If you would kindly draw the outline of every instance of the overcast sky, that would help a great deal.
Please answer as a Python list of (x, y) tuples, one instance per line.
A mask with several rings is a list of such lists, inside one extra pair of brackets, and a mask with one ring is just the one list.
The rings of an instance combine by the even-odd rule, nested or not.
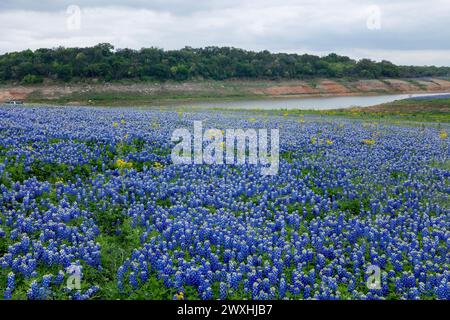
[(211, 46), (231, 46), (254, 50), (267, 50), (277, 52), (309, 53), (323, 55), (333, 52), (346, 55), (356, 59), (365, 57), (377, 60), (387, 59), (398, 64), (437, 65), (450, 66), (450, 0), (329, 0), (287, 0), (283, 1), (267, 0), (130, 0), (126, 1), (112, 0), (75, 1), (25, 0), (0, 0), (0, 53), (45, 47), (70, 46), (91, 46), (101, 42), (109, 42), (117, 48), (137, 48), (154, 46), (166, 49), (177, 49), (186, 46), (198, 47)]

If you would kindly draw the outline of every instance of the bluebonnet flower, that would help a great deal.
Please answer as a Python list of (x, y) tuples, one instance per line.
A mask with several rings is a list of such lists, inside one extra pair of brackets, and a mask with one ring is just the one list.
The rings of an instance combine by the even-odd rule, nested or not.
[(12, 291), (14, 290), (9, 287), (7, 287), (4, 292), (4, 298), (5, 300), (9, 300), (12, 299)]
[(137, 288), (139, 284), (135, 273), (133, 272), (131, 272), (129, 276), (129, 281), (130, 285), (134, 288)]
[[(179, 124), (180, 118), (175, 112), (94, 109), (90, 108), (43, 108), (10, 110), (0, 107), (0, 143), (3, 157), (0, 171), (7, 184), (0, 184), (0, 239), (8, 235), (6, 253), (0, 257), (1, 268), (25, 279), (25, 283), (37, 279), (29, 288), (28, 298), (49, 299), (51, 284), (62, 285), (65, 276), (59, 273), (50, 279), (44, 275), (55, 270), (64, 270), (73, 264), (87, 266), (101, 273), (108, 269), (102, 266), (102, 249), (96, 240), (103, 229), (94, 212), (113, 212), (119, 208), (121, 217), (135, 229), (139, 244), (117, 269), (117, 289), (125, 294), (144, 286), (150, 279), (149, 270), (174, 292), (185, 286), (193, 286), (203, 300), (221, 298), (221, 288), (258, 299), (274, 299), (279, 297), (331, 299), (342, 298), (338, 289), (345, 284), (350, 298), (380, 299), (393, 294), (410, 299), (429, 297), (448, 298), (448, 277), (445, 266), (449, 241), (447, 218), (450, 212), (436, 201), (447, 191), (448, 169), (430, 165), (448, 158), (448, 140), (441, 141), (437, 129), (428, 127), (421, 131), (411, 127), (346, 120), (317, 121), (312, 117), (300, 125), (290, 118), (264, 117), (264, 126), (281, 129), (279, 175), (268, 177), (261, 176), (257, 167), (247, 164), (236, 166), (172, 166), (169, 152), (172, 129)], [(234, 112), (225, 114), (203, 111), (183, 114), (182, 121), (187, 125), (194, 120), (207, 120), (208, 124), (221, 128), (262, 126), (262, 122), (246, 121), (246, 113)], [(87, 178), (76, 176), (64, 181), (42, 181), (32, 176), (33, 167), (40, 163), (71, 168), (91, 168)], [(382, 290), (365, 292), (366, 264), (378, 265), (387, 275), (382, 275)], [(15, 181), (7, 172), (9, 167), (22, 165), (29, 176), (25, 180)], [(64, 293), (77, 299), (90, 299), (95, 289), (86, 292)], [(119, 159), (134, 166), (130, 169), (117, 169), (114, 164)], [(126, 114), (127, 125), (110, 126), (122, 119), (120, 113)], [(110, 235), (125, 233), (119, 222)], [(14, 292), (6, 287), (3, 297), (8, 297)], [(161, 125), (148, 128), (153, 121)]]
[(56, 276), (54, 278), (54, 280), (53, 280), (56, 285), (60, 285), (63, 281), (65, 276), (63, 271), (60, 270)]
[(40, 288), (37, 281), (35, 279), (31, 284), (27, 294), (28, 299), (33, 300), (40, 299), (41, 297), (41, 293)]
[(227, 298), (227, 285), (225, 283), (221, 282), (219, 285), (219, 299), (224, 300), (228, 299)]
[(53, 277), (52, 275), (44, 275), (42, 279), (42, 285), (44, 288), (48, 288), (50, 285), (52, 281)]
[(8, 273), (7, 280), (7, 287), (11, 289), (12, 290), (14, 290), (15, 286), (15, 274), (13, 272), (9, 272), (11, 273)]

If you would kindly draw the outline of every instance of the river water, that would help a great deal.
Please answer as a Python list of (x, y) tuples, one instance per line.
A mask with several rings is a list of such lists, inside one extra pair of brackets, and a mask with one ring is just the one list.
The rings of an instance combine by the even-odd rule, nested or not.
[(244, 100), (220, 102), (210, 102), (184, 103), (181, 105), (184, 107), (191, 108), (207, 108), (244, 109), (265, 109), (263, 110), (275, 109), (324, 110), (331, 109), (355, 107), (366, 107), (408, 98), (413, 97), (417, 97), (438, 95), (442, 95), (442, 93), (436, 93), (428, 94), (394, 94), (386, 95), (364, 96), (350, 96), (328, 97), (296, 98), (277, 98), (253, 100)]

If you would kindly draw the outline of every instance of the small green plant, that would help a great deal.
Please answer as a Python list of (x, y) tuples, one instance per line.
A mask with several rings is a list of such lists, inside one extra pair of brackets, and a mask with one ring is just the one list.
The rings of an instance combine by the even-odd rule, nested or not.
[(23, 84), (36, 84), (41, 83), (43, 82), (43, 78), (40, 77), (35, 75), (27, 74), (29, 75), (24, 76), (21, 82)]

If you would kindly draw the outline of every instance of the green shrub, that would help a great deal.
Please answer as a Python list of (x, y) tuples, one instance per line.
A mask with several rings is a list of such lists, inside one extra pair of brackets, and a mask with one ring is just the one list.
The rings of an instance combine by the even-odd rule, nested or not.
[(21, 82), (23, 84), (33, 84), (42, 83), (43, 81), (42, 77), (34, 75), (29, 74), (25, 76), (24, 76)]

